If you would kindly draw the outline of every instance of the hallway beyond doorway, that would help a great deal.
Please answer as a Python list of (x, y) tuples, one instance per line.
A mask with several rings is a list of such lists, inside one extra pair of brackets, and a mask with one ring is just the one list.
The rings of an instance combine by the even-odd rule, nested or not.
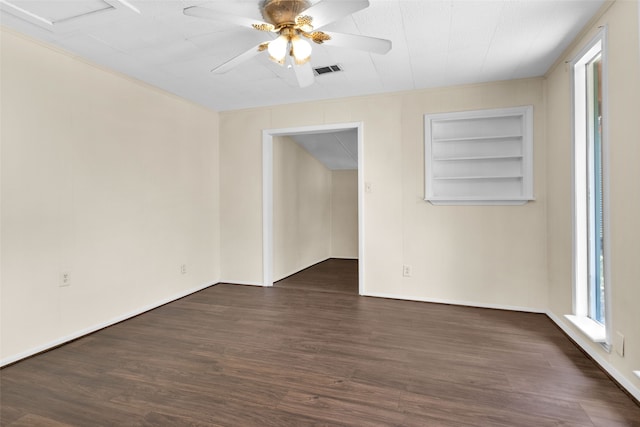
[(330, 258), (274, 283), (274, 286), (284, 288), (291, 288), (336, 293), (358, 295), (358, 260)]

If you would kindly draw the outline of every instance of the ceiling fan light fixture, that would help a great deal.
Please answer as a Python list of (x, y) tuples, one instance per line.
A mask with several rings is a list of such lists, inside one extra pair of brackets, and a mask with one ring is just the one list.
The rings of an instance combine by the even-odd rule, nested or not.
[(271, 60), (280, 64), (284, 64), (285, 58), (286, 58), (289, 41), (288, 37), (284, 35), (281, 35), (269, 43), (267, 49)]
[(296, 35), (291, 38), (291, 46), (292, 44), (291, 52), (295, 62), (298, 66), (304, 64), (309, 61), (311, 54), (312, 48), (309, 42)]
[[(299, 87), (306, 87), (314, 83), (314, 72), (310, 65), (313, 43), (320, 44), (330, 41), (337, 46), (348, 47), (372, 53), (386, 54), (391, 48), (391, 41), (356, 34), (326, 33), (322, 31), (314, 31), (314, 27), (322, 28), (326, 25), (348, 16), (369, 6), (369, 0), (259, 0), (259, 7), (265, 22), (256, 22), (254, 18), (248, 18), (232, 15), (221, 14), (214, 10), (198, 6), (192, 6), (182, 9), (185, 15), (215, 20), (225, 16), (231, 23), (261, 31), (272, 33), (273, 40), (263, 42), (245, 52), (235, 56), (212, 70), (213, 73), (221, 74), (261, 52), (268, 51), (270, 60), (288, 68), (293, 68)], [(130, 0), (106, 0), (122, 2)], [(9, 0), (0, 0), (1, 4)]]

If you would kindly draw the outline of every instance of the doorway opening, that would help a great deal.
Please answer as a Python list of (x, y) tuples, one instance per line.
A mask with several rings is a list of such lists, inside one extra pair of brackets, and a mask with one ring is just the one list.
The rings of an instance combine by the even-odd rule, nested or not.
[[(363, 145), (362, 122), (302, 127), (264, 130), (263, 135), (263, 286), (273, 286), (274, 280), (274, 145), (279, 137), (290, 137), (336, 133), (344, 131), (355, 131), (357, 139), (357, 227), (358, 237), (357, 260), (344, 260), (351, 261), (351, 268), (356, 267), (357, 273), (357, 284), (358, 294), (363, 295), (365, 282), (364, 271), (364, 230), (363, 191), (364, 185), (363, 162)], [(298, 273), (310, 273), (314, 271), (309, 268)], [(323, 267), (321, 262), (315, 268)]]

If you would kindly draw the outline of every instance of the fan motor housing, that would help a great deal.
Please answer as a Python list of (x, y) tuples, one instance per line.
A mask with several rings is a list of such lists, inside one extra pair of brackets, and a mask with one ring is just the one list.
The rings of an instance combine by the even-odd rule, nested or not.
[(263, 0), (260, 4), (261, 13), (266, 22), (270, 23), (277, 27), (287, 24), (295, 24), (295, 18), (302, 12), (311, 6), (310, 0)]

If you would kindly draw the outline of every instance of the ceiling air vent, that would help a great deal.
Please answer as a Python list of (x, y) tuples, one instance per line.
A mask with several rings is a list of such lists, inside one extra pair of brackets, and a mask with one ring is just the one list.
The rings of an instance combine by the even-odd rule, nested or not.
[(315, 68), (313, 69), (316, 76), (319, 76), (325, 74), (343, 71), (343, 69), (338, 65), (330, 65), (332, 66), (327, 66)]

